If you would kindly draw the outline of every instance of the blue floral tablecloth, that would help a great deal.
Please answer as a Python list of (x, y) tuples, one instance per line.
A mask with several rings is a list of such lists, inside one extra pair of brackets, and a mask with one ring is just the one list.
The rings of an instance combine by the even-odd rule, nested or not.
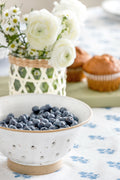
[(112, 55), (116, 57), (116, 58), (120, 58), (120, 17), (114, 16), (107, 13), (101, 8), (99, 7), (95, 8), (91, 8), (88, 12), (88, 18), (86, 21), (85, 25), (82, 30), (81, 35), (81, 37), (79, 43), (78, 43), (80, 47), (84, 49), (89, 53), (92, 55), (101, 55), (105, 53), (105, 54), (107, 53)]
[(24, 180), (26, 179), (35, 180), (88, 180), (98, 179), (99, 180), (120, 180), (120, 108), (97, 108), (92, 110), (94, 115), (91, 121), (87, 124), (81, 127), (81, 129), (78, 135), (75, 140), (75, 145), (74, 143), (73, 149), (64, 159), (64, 164), (62, 168), (58, 171), (48, 175), (40, 176), (31, 176), (18, 174), (9, 170), (6, 163), (6, 158), (0, 154), (0, 180)]
[[(6, 158), (0, 153), (0, 180), (26, 180), (24, 179), (37, 180), (89, 180), (95, 179), (102, 180), (120, 180), (120, 108), (97, 108), (93, 109), (94, 115), (91, 121), (86, 125), (82, 126), (80, 131), (78, 135), (75, 140), (75, 145), (74, 143), (73, 149), (64, 159), (64, 164), (61, 170), (48, 175), (40, 176), (30, 176), (18, 174), (9, 170), (6, 163)], [(87, 51), (92, 55), (97, 54), (109, 53), (114, 56), (119, 58), (120, 54), (120, 20), (112, 18), (109, 14), (105, 13), (101, 8), (95, 8), (88, 11), (88, 17), (86, 24), (81, 33), (81, 40), (79, 45)]]

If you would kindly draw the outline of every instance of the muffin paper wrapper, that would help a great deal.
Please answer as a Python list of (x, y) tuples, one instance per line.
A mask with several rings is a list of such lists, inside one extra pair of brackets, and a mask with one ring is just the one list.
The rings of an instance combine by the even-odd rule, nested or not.
[(89, 79), (101, 81), (110, 81), (115, 79), (120, 78), (120, 73), (117, 73), (109, 75), (95, 75), (84, 72), (85, 74)]

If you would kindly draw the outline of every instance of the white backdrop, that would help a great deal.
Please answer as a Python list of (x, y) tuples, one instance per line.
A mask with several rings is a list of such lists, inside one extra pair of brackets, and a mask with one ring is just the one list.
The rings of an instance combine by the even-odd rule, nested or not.
[[(11, 7), (9, 6), (14, 5), (22, 6), (23, 12), (29, 12), (31, 8), (38, 9), (47, 8), (45, 9), (51, 10), (53, 6), (53, 2), (56, 1), (60, 1), (58, 0), (6, 0), (7, 4), (7, 7)], [(85, 5), (89, 7), (90, 6), (99, 6), (102, 2), (104, 0), (80, 0), (81, 2), (85, 4)]]
[(35, 9), (40, 9), (44, 8), (50, 10), (52, 9), (54, 0), (7, 0), (6, 3), (6, 7), (10, 7), (11, 6), (16, 5), (20, 7), (21, 6), (23, 13), (29, 12), (32, 8)]

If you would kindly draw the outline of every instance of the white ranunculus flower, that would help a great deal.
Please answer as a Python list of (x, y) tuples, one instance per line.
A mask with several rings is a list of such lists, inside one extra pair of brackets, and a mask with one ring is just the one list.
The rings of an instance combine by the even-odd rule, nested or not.
[(54, 2), (54, 7), (53, 12), (56, 12), (61, 11), (67, 9), (72, 11), (77, 17), (80, 24), (86, 17), (86, 6), (83, 4), (78, 0), (61, 0), (60, 3), (56, 2)]
[(50, 65), (59, 69), (60, 68), (68, 67), (69, 66), (73, 63), (76, 56), (76, 53), (75, 48), (70, 40), (66, 39), (61, 39), (57, 41), (55, 45), (51, 54), (51, 60), (50, 58), (49, 63)]
[(60, 11), (55, 13), (55, 15), (59, 17), (60, 18), (62, 22), (62, 26), (63, 26), (62, 28), (63, 30), (66, 29), (62, 34), (62, 37), (73, 41), (74, 42), (79, 38), (80, 34), (80, 29), (78, 21), (76, 17), (72, 11), (70, 10), (63, 10), (65, 11)]
[(53, 45), (55, 42), (57, 38), (60, 31), (60, 24), (59, 19), (48, 11), (44, 9), (43, 9), (39, 11), (34, 11), (30, 13), (28, 20), (27, 32), (26, 33), (28, 41), (30, 44), (31, 48), (38, 50), (42, 50), (48, 46)]

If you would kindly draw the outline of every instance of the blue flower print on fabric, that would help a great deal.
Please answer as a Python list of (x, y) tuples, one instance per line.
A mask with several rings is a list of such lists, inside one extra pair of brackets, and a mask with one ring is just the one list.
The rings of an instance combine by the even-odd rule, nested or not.
[(109, 110), (113, 108), (111, 107), (105, 107), (105, 109)]
[(62, 171), (60, 170), (62, 169), (59, 169), (55, 171), (55, 173), (58, 172)]
[(109, 161), (106, 163), (110, 166), (108, 167), (113, 167), (118, 169), (119, 171), (120, 169), (120, 162), (115, 162)]
[(109, 120), (120, 121), (120, 116), (112, 115), (105, 115), (106, 119)]
[(96, 140), (95, 139), (99, 140), (103, 140), (106, 139), (102, 136), (89, 135), (88, 137), (92, 140)]
[(96, 124), (90, 123), (83, 125), (83, 127), (96, 128)]
[(114, 150), (109, 148), (107, 149), (97, 149), (97, 151), (101, 154), (112, 154), (116, 151)]
[(120, 128), (115, 128), (116, 133), (117, 132), (120, 132)]
[(84, 171), (77, 173), (80, 174), (81, 178), (86, 178), (90, 179), (90, 180), (99, 178), (99, 174), (96, 174), (92, 172), (82, 172)]
[(78, 149), (79, 148), (79, 144), (74, 144), (73, 148)]
[(71, 159), (75, 162), (79, 162), (84, 164), (88, 163), (88, 159), (86, 159), (83, 157), (75, 156), (71, 156)]
[(21, 174), (14, 172), (13, 173), (15, 178), (20, 178), (21, 177), (25, 179), (30, 179), (32, 176)]

